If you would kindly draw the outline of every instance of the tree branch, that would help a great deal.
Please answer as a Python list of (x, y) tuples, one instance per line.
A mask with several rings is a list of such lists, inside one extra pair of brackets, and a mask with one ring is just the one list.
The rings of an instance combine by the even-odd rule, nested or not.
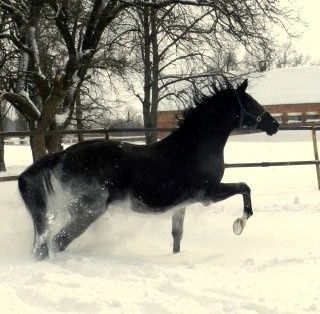
[(40, 118), (40, 113), (36, 106), (34, 104), (30, 99), (30, 98), (21, 93), (18, 94), (9, 92), (4, 92), (0, 94), (0, 100), (5, 100), (11, 103), (13, 107), (17, 110), (29, 121), (36, 121)]

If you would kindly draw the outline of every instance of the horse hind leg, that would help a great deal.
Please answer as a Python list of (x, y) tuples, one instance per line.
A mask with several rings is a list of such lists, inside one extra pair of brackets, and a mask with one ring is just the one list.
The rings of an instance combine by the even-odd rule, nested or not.
[(174, 212), (174, 213), (172, 217), (172, 226), (173, 246), (173, 253), (179, 253), (180, 251), (180, 247), (181, 241), (183, 234), (183, 226), (186, 208), (182, 208)]
[(48, 258), (48, 246), (47, 241), (48, 235), (47, 212), (46, 203), (44, 197), (43, 188), (42, 184), (38, 185), (34, 180), (31, 184), (29, 181), (24, 175), (21, 175), (18, 182), (21, 195), (32, 218), (34, 227), (34, 236), (33, 251), (34, 257), (38, 260), (42, 260)]
[(55, 252), (59, 252), (64, 251), (71, 242), (83, 234), (91, 224), (105, 212), (106, 212), (108, 205), (105, 201), (102, 205), (101, 202), (94, 202), (86, 197), (79, 197), (77, 201), (72, 203), (69, 209), (71, 216), (69, 220), (65, 226), (53, 237), (52, 245)]
[(70, 219), (66, 225), (54, 236), (53, 241), (53, 248), (55, 252), (59, 252), (64, 251), (71, 242), (85, 232), (87, 229), (98, 217), (94, 215), (85, 215), (87, 216), (81, 215), (83, 216), (78, 216), (70, 218)]

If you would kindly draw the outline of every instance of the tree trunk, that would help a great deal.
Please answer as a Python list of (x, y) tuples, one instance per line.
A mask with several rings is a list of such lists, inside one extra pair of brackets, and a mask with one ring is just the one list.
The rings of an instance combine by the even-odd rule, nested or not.
[[(151, 128), (151, 118), (150, 111), (149, 109), (151, 105), (149, 101), (148, 103), (148, 100), (144, 100), (143, 107), (143, 111), (144, 127), (147, 128)], [(153, 143), (152, 138), (152, 132), (148, 131), (145, 132), (146, 144), (148, 145)]]
[[(37, 131), (40, 133), (48, 130), (50, 126), (54, 125), (54, 120), (56, 109), (63, 100), (65, 95), (65, 91), (63, 87), (63, 80), (64, 76), (60, 74), (57, 74), (53, 82), (53, 86), (50, 94), (43, 106), (40, 118), (37, 122), (37, 124), (34, 122), (29, 123), (30, 130)], [(32, 148), (33, 162), (45, 156), (47, 152), (52, 153), (58, 151), (62, 149), (61, 141), (63, 136), (57, 135), (46, 136), (41, 134), (37, 134), (30, 138), (31, 150)], [(53, 129), (51, 126), (51, 130)]]
[[(6, 170), (5, 162), (4, 157), (4, 137), (2, 136), (0, 136), (0, 172), (3, 171), (5, 172)], [(3, 130), (3, 118), (1, 112), (1, 107), (0, 110), (0, 132), (4, 131)]]
[[(81, 100), (80, 93), (78, 93), (76, 100), (76, 118), (77, 128), (78, 130), (83, 129), (82, 116), (81, 104)], [(78, 140), (78, 142), (82, 142), (84, 139), (83, 133), (79, 133), (77, 134)]]
[(6, 170), (5, 162), (4, 157), (4, 139), (1, 135), (0, 137), (0, 172), (5, 172)]
[(44, 135), (35, 135), (30, 137), (30, 143), (32, 152), (33, 160), (34, 162), (46, 155), (45, 140), (45, 139)]
[(62, 135), (48, 135), (46, 136), (45, 137), (45, 145), (47, 150), (49, 154), (61, 151), (63, 150), (62, 141)]
[[(152, 93), (151, 102), (150, 123), (152, 128), (157, 128), (157, 118), (159, 98), (159, 54), (157, 30), (157, 10), (153, 8), (151, 10), (151, 16), (150, 20), (151, 24), (151, 33), (152, 55), (152, 80), (151, 87)], [(157, 142), (158, 135), (157, 132), (153, 132), (150, 137), (150, 141), (153, 143)]]
[[(159, 62), (160, 64), (159, 55), (157, 30), (157, 9), (144, 7), (143, 16), (144, 42), (142, 55), (144, 56), (144, 87), (143, 110), (144, 126), (147, 128), (157, 128), (157, 115), (159, 99)], [(158, 136), (157, 132), (146, 132), (146, 144), (156, 143)]]
[[(143, 104), (142, 102), (143, 107), (143, 111), (144, 127), (148, 128), (152, 127), (150, 114), (151, 102), (151, 85), (152, 75), (151, 71), (152, 67), (151, 58), (151, 47), (150, 24), (150, 10), (148, 7), (144, 7), (142, 20), (143, 19), (144, 40), (144, 44), (142, 48), (142, 53), (144, 64), (144, 89)], [(146, 142), (147, 145), (153, 143), (152, 138), (152, 132), (145, 132)]]

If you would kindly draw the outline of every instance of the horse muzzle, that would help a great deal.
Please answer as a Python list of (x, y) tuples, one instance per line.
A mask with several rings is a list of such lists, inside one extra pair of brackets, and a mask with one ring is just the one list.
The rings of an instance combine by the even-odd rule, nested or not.
[(266, 130), (267, 135), (271, 136), (278, 132), (279, 128), (279, 123), (276, 121), (274, 121), (272, 126)]

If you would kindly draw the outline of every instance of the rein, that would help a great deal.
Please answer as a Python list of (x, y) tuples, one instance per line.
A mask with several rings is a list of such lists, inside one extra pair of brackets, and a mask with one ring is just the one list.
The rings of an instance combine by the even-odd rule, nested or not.
[(240, 117), (239, 128), (246, 128), (243, 124), (244, 119), (246, 116), (251, 118), (256, 121), (255, 125), (252, 128), (254, 132), (255, 132), (258, 126), (258, 125), (261, 121), (263, 116), (266, 112), (265, 110), (262, 111), (260, 115), (255, 115), (249, 112), (245, 109), (237, 92), (235, 91), (233, 92), (235, 93), (237, 100), (238, 104), (240, 108)]

